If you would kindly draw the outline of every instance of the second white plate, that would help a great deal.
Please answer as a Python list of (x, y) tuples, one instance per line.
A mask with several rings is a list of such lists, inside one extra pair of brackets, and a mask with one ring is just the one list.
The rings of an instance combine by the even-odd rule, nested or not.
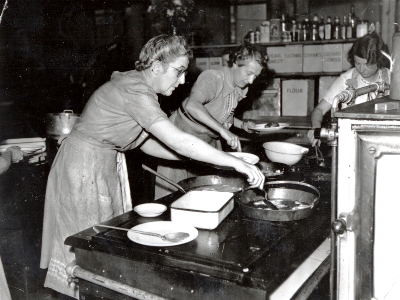
[(160, 234), (162, 235), (174, 232), (186, 232), (190, 236), (178, 242), (171, 242), (162, 240), (160, 237), (150, 236), (137, 233), (132, 231), (128, 231), (128, 238), (134, 242), (144, 245), (151, 246), (158, 246), (162, 247), (173, 246), (187, 243), (195, 239), (198, 234), (198, 230), (194, 227), (190, 225), (184, 223), (168, 221), (158, 221), (154, 222), (150, 222), (141, 224), (134, 227), (132, 229)]
[(269, 124), (270, 123), (265, 123), (261, 124), (256, 124), (256, 125), (252, 127), (248, 127), (248, 129), (249, 129), (262, 132), (267, 131), (275, 131), (280, 130), (284, 128), (289, 126), (289, 124), (287, 123), (276, 123), (280, 125), (279, 126), (271, 127), (265, 126)]
[(228, 153), (238, 158), (243, 160), (248, 163), (252, 164), (256, 164), (259, 160), (259, 157), (255, 155), (250, 153), (240, 152), (230, 152)]

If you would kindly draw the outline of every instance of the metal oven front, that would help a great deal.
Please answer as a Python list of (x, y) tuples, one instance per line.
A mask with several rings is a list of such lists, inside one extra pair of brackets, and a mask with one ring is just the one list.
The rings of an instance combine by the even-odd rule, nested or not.
[(358, 119), (338, 118), (339, 127), (337, 197), (337, 204), (338, 220), (343, 225), (337, 236), (337, 299), (400, 299), (400, 244), (397, 239), (397, 223), (400, 218), (400, 196), (398, 192), (400, 185), (399, 175), (400, 165), (400, 120), (382, 120), (364, 119)]

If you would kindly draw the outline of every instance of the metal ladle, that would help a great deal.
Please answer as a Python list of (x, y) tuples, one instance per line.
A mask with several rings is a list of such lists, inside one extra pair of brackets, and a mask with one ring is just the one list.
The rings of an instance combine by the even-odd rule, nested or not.
[(117, 227), (105, 225), (101, 225), (97, 224), (99, 225), (94, 225), (93, 228), (97, 233), (99, 231), (94, 228), (96, 227), (100, 227), (112, 229), (125, 231), (129, 232), (129, 231), (145, 235), (153, 236), (161, 238), (161, 240), (165, 240), (171, 242), (179, 242), (189, 237), (189, 234), (185, 232), (174, 232), (162, 235), (157, 233), (148, 232), (132, 229)]

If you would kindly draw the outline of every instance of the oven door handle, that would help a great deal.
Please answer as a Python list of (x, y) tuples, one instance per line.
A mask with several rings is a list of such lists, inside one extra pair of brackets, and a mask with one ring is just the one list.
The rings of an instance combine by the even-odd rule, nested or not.
[(340, 213), (339, 218), (332, 222), (331, 227), (334, 233), (338, 235), (345, 233), (345, 231), (353, 231), (354, 229), (354, 214), (352, 213)]

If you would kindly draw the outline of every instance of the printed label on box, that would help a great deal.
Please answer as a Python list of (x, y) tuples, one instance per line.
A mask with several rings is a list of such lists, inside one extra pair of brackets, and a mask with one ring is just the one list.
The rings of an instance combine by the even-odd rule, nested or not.
[(268, 60), (268, 67), (269, 69), (274, 71), (277, 73), (284, 73), (285, 71), (285, 60), (284, 53), (285, 47), (269, 47), (267, 48)]
[(343, 50), (342, 67), (342, 71), (346, 71), (353, 67), (352, 66), (348, 61), (348, 53), (351, 48), (353, 44), (351, 43), (345, 43), (347, 44), (343, 44)]
[(323, 47), (323, 72), (342, 72), (342, 66), (343, 48), (342, 44), (324, 44)]
[(303, 71), (303, 46), (301, 45), (286, 45), (285, 48), (285, 72), (289, 72), (300, 73)]
[(209, 58), (196, 58), (196, 67), (202, 71), (209, 69)]
[(209, 68), (212, 69), (217, 69), (222, 67), (222, 57), (210, 57), (209, 60)]
[(322, 55), (322, 45), (304, 45), (303, 50), (303, 72), (322, 72), (322, 66), (323, 62)]
[(314, 80), (283, 80), (282, 83), (282, 116), (309, 116), (314, 108), (314, 87), (315, 83)]

